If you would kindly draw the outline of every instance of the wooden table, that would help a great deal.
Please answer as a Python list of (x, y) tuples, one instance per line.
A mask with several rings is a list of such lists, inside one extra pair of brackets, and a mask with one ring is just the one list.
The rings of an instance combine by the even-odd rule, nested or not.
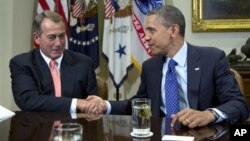
[[(111, 115), (94, 115), (78, 114), (78, 119), (72, 119), (70, 114), (64, 113), (53, 113), (31, 112), (16, 112), (16, 115), (9, 119), (0, 122), (0, 140), (3, 141), (47, 141), (51, 134), (51, 129), (53, 125), (54, 121), (69, 122), (76, 122), (82, 124), (83, 128), (83, 141), (141, 141), (142, 139), (133, 138), (130, 135), (132, 123), (131, 122), (131, 116)], [(224, 141), (222, 140), (228, 141), (230, 137), (229, 132), (229, 126), (225, 124), (218, 124), (205, 127), (193, 129), (184, 128), (184, 127), (179, 130), (171, 132), (172, 134), (192, 136), (195, 136), (195, 140), (207, 140), (211, 137), (215, 136), (219, 127), (224, 132), (217, 140)], [(153, 136), (151, 138), (143, 139), (145, 141), (160, 141), (163, 135), (162, 129), (163, 126), (161, 125), (164, 118), (151, 118), (151, 131), (153, 132)], [(249, 122), (244, 122), (244, 124), (250, 124)]]

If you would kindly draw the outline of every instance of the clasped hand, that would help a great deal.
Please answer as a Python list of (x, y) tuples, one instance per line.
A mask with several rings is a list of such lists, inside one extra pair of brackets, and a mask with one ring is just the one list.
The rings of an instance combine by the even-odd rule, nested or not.
[(89, 96), (85, 99), (78, 99), (77, 102), (77, 107), (82, 113), (93, 114), (102, 114), (106, 112), (106, 102), (101, 98), (97, 96), (92, 95), (90, 96)]

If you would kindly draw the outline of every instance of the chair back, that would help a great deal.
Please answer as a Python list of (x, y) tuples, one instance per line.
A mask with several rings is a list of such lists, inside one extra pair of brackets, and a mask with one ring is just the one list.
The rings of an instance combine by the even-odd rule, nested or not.
[(107, 84), (100, 76), (96, 76), (97, 83), (98, 91), (99, 96), (103, 99), (106, 100), (108, 99), (108, 88)]
[(233, 74), (240, 88), (242, 94), (246, 93), (244, 91), (244, 89), (243, 80), (240, 74), (238, 74), (240, 73), (235, 70), (236, 69), (230, 68), (230, 70)]

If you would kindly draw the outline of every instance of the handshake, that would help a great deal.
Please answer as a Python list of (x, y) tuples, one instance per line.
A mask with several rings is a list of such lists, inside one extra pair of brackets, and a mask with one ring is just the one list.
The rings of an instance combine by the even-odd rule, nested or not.
[(77, 99), (77, 109), (81, 111), (82, 113), (91, 114), (102, 114), (106, 113), (107, 109), (105, 100), (104, 100), (101, 98), (97, 96), (94, 95), (90, 95), (92, 96), (89, 96), (85, 99)]

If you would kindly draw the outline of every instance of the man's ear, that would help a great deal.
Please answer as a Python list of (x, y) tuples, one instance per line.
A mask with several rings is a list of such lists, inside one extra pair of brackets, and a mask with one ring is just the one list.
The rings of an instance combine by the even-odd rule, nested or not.
[(171, 36), (174, 37), (178, 34), (179, 34), (180, 30), (180, 28), (177, 24), (173, 24), (171, 28), (171, 32), (172, 32)]
[(39, 45), (40, 39), (39, 35), (37, 33), (33, 33), (33, 40), (36, 45)]

